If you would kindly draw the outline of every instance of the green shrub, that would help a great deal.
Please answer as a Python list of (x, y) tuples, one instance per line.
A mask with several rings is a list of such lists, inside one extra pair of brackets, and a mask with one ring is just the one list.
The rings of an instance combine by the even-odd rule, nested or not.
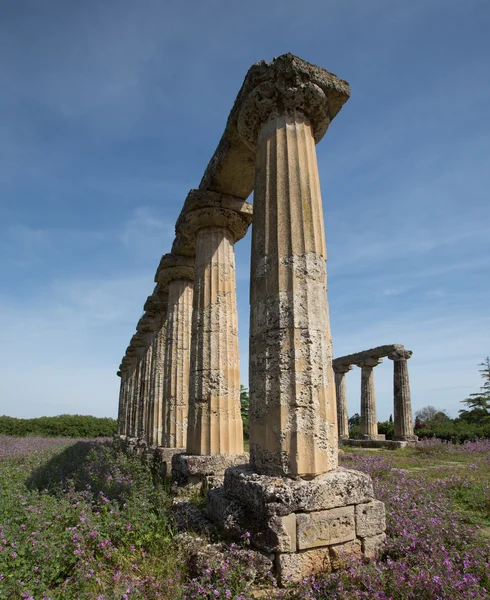
[(106, 437), (114, 435), (117, 429), (117, 423), (115, 419), (109, 418), (101, 418), (84, 415), (61, 415), (53, 417), (42, 417), (30, 419), (21, 419), (5, 416), (0, 416), (0, 435), (23, 437), (27, 436), (89, 438)]
[(463, 443), (466, 441), (473, 441), (484, 438), (490, 438), (490, 424), (483, 424), (469, 423), (459, 419), (451, 420), (437, 424), (431, 428), (421, 428), (414, 431), (420, 439), (427, 438), (437, 438), (454, 443)]

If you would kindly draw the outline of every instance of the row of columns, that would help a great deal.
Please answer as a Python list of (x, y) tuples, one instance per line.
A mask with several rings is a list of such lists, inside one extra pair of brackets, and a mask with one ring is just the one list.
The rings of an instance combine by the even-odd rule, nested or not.
[[(163, 344), (155, 343), (157, 326), (142, 325), (122, 364), (122, 435), (147, 438), (166, 447), (184, 447), (189, 454), (210, 455), (240, 453), (244, 449), (239, 400), (239, 363), (235, 284), (234, 243), (244, 235), (251, 220), (251, 207), (244, 200), (254, 188), (250, 291), (250, 332), (249, 365), (250, 399), (250, 465), (257, 473), (308, 478), (336, 469), (338, 462), (338, 430), (326, 277), (326, 249), (322, 203), (315, 146), (350, 95), (349, 85), (331, 73), (291, 55), (284, 55), (269, 63), (259, 62), (250, 69), (228, 119), (224, 135), (198, 189), (190, 192), (176, 226), (176, 239), (171, 254), (163, 257), (156, 278), (162, 293), (168, 295), (167, 311), (159, 315), (165, 334)], [(372, 420), (367, 409), (375, 394), (368, 365), (363, 373), (365, 423)], [(156, 384), (156, 370), (163, 360), (163, 392)]]
[[(386, 355), (393, 362), (394, 370), (393, 384), (394, 412), (394, 440), (403, 441), (412, 441), (417, 439), (414, 434), (411, 403), (410, 387), (407, 360), (412, 356), (412, 352), (401, 348), (396, 348)], [(373, 368), (382, 362), (381, 357), (373, 357), (367, 356), (353, 364), (361, 368), (360, 439), (378, 440), (378, 430), (376, 414), (376, 400)], [(339, 439), (348, 439), (349, 435), (345, 374), (354, 368), (351, 364), (341, 363), (334, 365), (337, 402), (338, 431)]]
[(121, 383), (119, 411), (119, 435), (141, 440), (151, 447), (178, 448), (196, 455), (227, 455), (243, 453), (243, 427), (240, 408), (240, 376), (234, 245), (248, 230), (253, 208), (246, 202), (214, 193), (191, 190), (176, 228), (177, 236), (175, 251), (162, 257), (155, 279), (157, 286), (145, 305), (145, 314), (140, 320), (119, 372)]

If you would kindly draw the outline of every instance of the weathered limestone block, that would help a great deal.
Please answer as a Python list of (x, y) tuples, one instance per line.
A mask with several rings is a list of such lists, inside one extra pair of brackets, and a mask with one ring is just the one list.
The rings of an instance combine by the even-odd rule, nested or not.
[(365, 557), (373, 559), (381, 557), (385, 545), (386, 537), (386, 533), (382, 533), (371, 537), (362, 538), (362, 550)]
[(367, 358), (355, 364), (361, 368), (361, 417), (360, 430), (361, 438), (366, 439), (378, 439), (378, 430), (376, 414), (376, 400), (373, 368), (382, 362), (379, 358)]
[(290, 583), (298, 583), (304, 578), (313, 574), (326, 573), (331, 572), (331, 566), (328, 547), (327, 548), (305, 550), (297, 553), (290, 553), (278, 554), (276, 558), (276, 566), (279, 583), (282, 587)]
[(206, 477), (223, 475), (228, 468), (240, 465), (247, 465), (249, 461), (249, 455), (245, 453), (237, 455), (225, 455), (205, 456), (182, 454), (177, 454), (172, 457), (172, 475), (174, 480), (180, 485), (191, 485), (202, 484)]
[(210, 518), (224, 531), (227, 536), (236, 541), (240, 539), (244, 532), (249, 532), (252, 546), (266, 553), (285, 552), (295, 552), (297, 548), (296, 537), (296, 517), (294, 513), (284, 516), (273, 515), (269, 516), (257, 513), (249, 514), (239, 501), (228, 496), (224, 488), (220, 487), (209, 491), (207, 495), (207, 511)]
[(206, 511), (208, 516), (227, 536), (234, 540), (239, 540), (245, 531), (250, 531), (251, 525), (250, 521), (246, 517), (246, 512), (239, 502), (229, 497), (223, 487), (219, 487), (211, 489), (207, 492), (206, 501)]
[[(337, 468), (337, 424), (330, 329), (326, 288), (326, 254), (324, 226), (315, 144), (324, 134), (332, 118), (349, 96), (348, 85), (326, 71), (287, 55), (274, 61), (268, 70), (255, 81), (256, 85), (236, 101), (239, 105), (237, 128), (245, 144), (256, 150), (256, 170), (254, 204), (254, 225), (252, 233), (250, 361), (250, 446), (252, 467), (259, 473), (311, 477)], [(337, 110), (330, 112), (334, 96)]]
[(297, 529), (297, 539), (298, 549), (303, 550), (305, 549), (342, 543), (356, 539), (355, 513), (353, 505), (344, 507), (310, 513), (300, 513), (296, 515)]
[(362, 545), (360, 539), (356, 539), (351, 541), (337, 545), (331, 546), (329, 548), (329, 553), (332, 570), (339, 570), (345, 563), (345, 562), (351, 559), (360, 559), (362, 556)]
[(239, 500), (255, 514), (275, 515), (284, 516), (294, 512), (307, 512), (323, 510), (360, 503), (369, 502), (374, 496), (372, 481), (370, 477), (363, 473), (340, 468), (317, 477), (311, 480), (293, 479), (260, 475), (246, 468), (238, 467), (229, 469), (225, 473), (225, 487), (232, 497)]
[(386, 528), (386, 513), (384, 503), (374, 500), (370, 502), (357, 505), (355, 510), (356, 520), (356, 532), (358, 537), (367, 538), (383, 533)]
[(156, 465), (161, 476), (164, 477), (169, 476), (171, 472), (172, 459), (174, 455), (184, 452), (184, 448), (172, 448), (158, 447), (155, 449), (154, 460)]

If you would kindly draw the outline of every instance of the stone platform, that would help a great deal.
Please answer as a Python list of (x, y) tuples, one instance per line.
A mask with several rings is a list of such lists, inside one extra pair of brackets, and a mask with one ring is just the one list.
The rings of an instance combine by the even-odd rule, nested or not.
[(207, 511), (209, 518), (215, 522), (229, 538), (235, 539), (249, 531), (253, 547), (273, 557), (276, 574), (280, 584), (299, 581), (312, 573), (339, 568), (343, 558), (350, 556), (373, 558), (381, 552), (385, 538), (385, 508), (383, 503), (375, 500), (371, 478), (365, 474), (340, 468), (308, 480), (260, 475), (243, 466), (226, 470), (223, 486), (210, 490), (207, 495)]
[(346, 440), (340, 440), (340, 445), (346, 445), (355, 447), (370, 448), (377, 448), (392, 449), (392, 450), (409, 446), (414, 446), (417, 444), (417, 440), (406, 440), (402, 441), (398, 440), (364, 440), (348, 439)]
[[(240, 465), (248, 465), (249, 461), (249, 457), (248, 453), (229, 455), (190, 455), (181, 453), (173, 456), (172, 461), (172, 479), (180, 486), (185, 486), (190, 488), (211, 487), (221, 484), (226, 469)], [(221, 478), (216, 481), (209, 481), (210, 479)]]

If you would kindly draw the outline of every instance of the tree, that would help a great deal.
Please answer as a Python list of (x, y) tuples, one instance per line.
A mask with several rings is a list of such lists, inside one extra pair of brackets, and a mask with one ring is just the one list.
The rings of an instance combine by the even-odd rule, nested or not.
[(446, 422), (451, 421), (450, 417), (444, 412), (446, 411), (441, 411), (433, 406), (429, 405), (424, 407), (415, 413), (415, 429), (432, 429), (439, 424)]
[(240, 384), (240, 401), (241, 413), (243, 424), (244, 437), (247, 439), (249, 438), (249, 396), (248, 389), (244, 386)]
[(490, 357), (488, 357), (478, 366), (482, 367), (479, 371), (484, 381), (483, 385), (480, 388), (480, 392), (471, 394), (469, 397), (462, 401), (468, 408), (459, 411), (460, 418), (466, 422), (475, 423), (485, 423), (490, 422)]
[(431, 422), (435, 416), (439, 411), (433, 406), (429, 405), (419, 410), (415, 413), (415, 417), (418, 418), (421, 423)]
[(360, 420), (361, 422), (360, 415), (357, 413), (356, 413), (348, 419), (348, 426), (349, 430), (353, 428), (354, 427), (359, 427), (360, 425)]

